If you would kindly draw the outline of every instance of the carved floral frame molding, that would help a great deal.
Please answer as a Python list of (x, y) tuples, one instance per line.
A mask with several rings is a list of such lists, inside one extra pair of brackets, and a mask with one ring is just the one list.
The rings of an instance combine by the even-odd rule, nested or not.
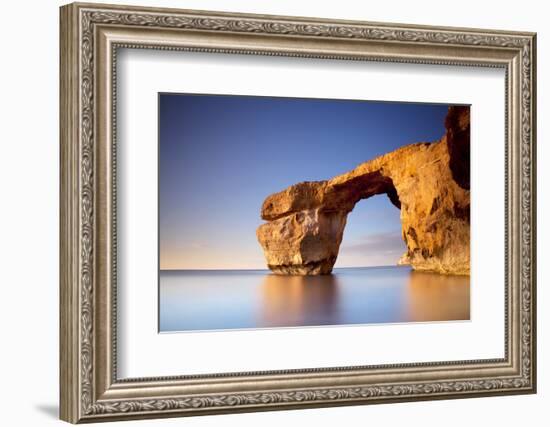
[[(90, 4), (73, 4), (61, 7), (61, 31), (60, 134), (61, 138), (60, 347), (61, 418), (72, 423), (81, 422), (295, 408), (526, 393), (536, 391), (535, 286), (536, 211), (535, 200), (535, 34), (531, 33), (432, 27), (286, 17), (236, 14)], [(116, 51), (121, 47), (287, 56), (505, 68), (506, 72), (506, 210), (505, 357), (501, 359), (393, 365), (343, 367), (163, 378), (116, 379), (116, 99)]]

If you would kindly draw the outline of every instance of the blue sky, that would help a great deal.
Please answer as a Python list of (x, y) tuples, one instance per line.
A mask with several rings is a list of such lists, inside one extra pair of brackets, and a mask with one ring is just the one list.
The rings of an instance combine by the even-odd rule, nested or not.
[[(172, 94), (159, 94), (159, 181), (160, 269), (229, 269), (266, 268), (262, 250), (256, 239), (255, 230), (261, 224), (260, 209), (265, 197), (298, 182), (327, 179), (352, 169), (363, 162), (407, 144), (439, 140), (444, 133), (444, 120), (448, 105), (260, 97)], [(349, 216), (336, 267), (393, 265), (405, 250), (401, 237), (399, 212), (383, 194), (359, 202)]]

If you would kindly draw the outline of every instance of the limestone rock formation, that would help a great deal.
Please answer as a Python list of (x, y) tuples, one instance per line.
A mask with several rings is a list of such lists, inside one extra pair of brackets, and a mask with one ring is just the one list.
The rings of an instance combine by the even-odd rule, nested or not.
[(470, 274), (470, 263), (469, 124), (469, 107), (450, 107), (445, 121), (446, 131), (441, 140), (431, 143), (419, 143), (408, 145), (364, 163), (349, 172), (324, 181), (298, 183), (280, 192), (268, 196), (262, 205), (261, 216), (266, 222), (257, 229), (257, 237), (264, 251), (268, 266), (275, 273), (304, 275), (329, 274), (336, 260), (348, 214), (359, 200), (385, 193), (393, 204), (401, 210), (402, 235), (408, 249), (399, 262), (411, 265), (414, 269), (452, 274)]

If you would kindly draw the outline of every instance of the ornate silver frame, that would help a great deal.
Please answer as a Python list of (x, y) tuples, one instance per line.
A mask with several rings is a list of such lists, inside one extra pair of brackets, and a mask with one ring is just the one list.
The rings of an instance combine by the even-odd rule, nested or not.
[[(536, 392), (535, 250), (536, 246), (535, 125), (535, 33), (525, 33), (346, 21), (88, 4), (73, 4), (61, 7), (60, 133), (61, 137), (60, 300), (60, 351), (61, 419), (74, 423), (136, 418), (145, 418), (451, 398)], [(505, 357), (501, 359), (319, 369), (239, 373), (167, 378), (116, 379), (116, 260), (115, 113), (116, 53), (118, 47), (144, 48), (339, 59), (502, 67), (506, 72), (506, 231), (506, 256)]]

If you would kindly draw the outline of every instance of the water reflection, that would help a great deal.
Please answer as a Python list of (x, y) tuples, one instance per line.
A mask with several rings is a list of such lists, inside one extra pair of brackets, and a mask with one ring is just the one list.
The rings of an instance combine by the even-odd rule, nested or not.
[(262, 303), (261, 317), (258, 322), (263, 325), (296, 326), (324, 325), (329, 324), (339, 324), (338, 301), (338, 277), (334, 275), (310, 276), (286, 276), (270, 274), (265, 276), (261, 285)]
[(408, 295), (407, 299), (408, 318), (414, 321), (455, 320), (466, 320), (470, 318), (470, 276), (443, 275), (424, 272), (410, 271), (409, 276), (409, 281), (407, 289)]
[(449, 276), (430, 273), (415, 272), (407, 267), (363, 268), (335, 269), (331, 276), (280, 276), (261, 271), (180, 271), (160, 272), (160, 331), (175, 331), (313, 326), (458, 320), (468, 320), (470, 316), (470, 281), (468, 276)]

